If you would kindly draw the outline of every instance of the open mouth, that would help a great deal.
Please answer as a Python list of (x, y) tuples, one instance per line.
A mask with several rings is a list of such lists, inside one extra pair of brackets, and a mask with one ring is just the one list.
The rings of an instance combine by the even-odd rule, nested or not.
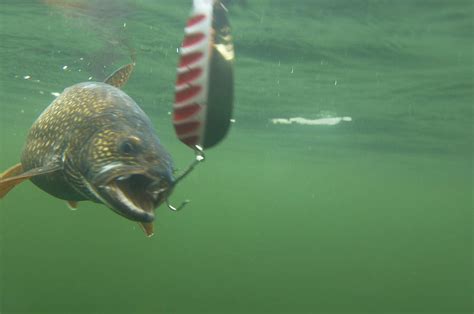
[(101, 193), (109, 207), (121, 215), (131, 220), (142, 222), (152, 222), (154, 219), (154, 209), (158, 207), (166, 198), (170, 192), (170, 183), (166, 179), (150, 177), (141, 173), (136, 174), (120, 175), (109, 181), (102, 187), (104, 193)]

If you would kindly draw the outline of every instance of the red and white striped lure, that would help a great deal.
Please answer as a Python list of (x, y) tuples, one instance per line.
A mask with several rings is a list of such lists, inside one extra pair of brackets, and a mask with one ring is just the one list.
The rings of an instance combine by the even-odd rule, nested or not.
[(218, 144), (228, 132), (231, 120), (233, 101), (233, 68), (234, 52), (226, 8), (217, 0), (194, 0), (192, 11), (185, 28), (185, 36), (180, 49), (180, 58), (177, 70), (177, 77), (175, 89), (175, 102), (173, 106), (173, 124), (177, 135), (180, 140), (191, 148), (199, 147), (208, 148)]

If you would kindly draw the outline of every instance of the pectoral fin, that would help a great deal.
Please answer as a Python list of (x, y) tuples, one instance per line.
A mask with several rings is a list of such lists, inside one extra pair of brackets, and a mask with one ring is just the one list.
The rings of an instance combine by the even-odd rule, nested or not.
[(140, 222), (139, 224), (145, 233), (147, 237), (149, 237), (153, 236), (154, 232), (154, 228), (153, 223), (148, 223)]
[(53, 172), (63, 169), (58, 165), (50, 165), (36, 168), (23, 172), (23, 168), (20, 162), (14, 166), (10, 168), (0, 175), (0, 198), (2, 198), (12, 189), (17, 185), (30, 178), (39, 175), (47, 174)]
[(71, 210), (76, 210), (78, 206), (78, 202), (76, 201), (66, 201), (68, 206)]
[(123, 66), (117, 70), (104, 80), (104, 82), (115, 87), (120, 88), (124, 86), (128, 80), (134, 68), (135, 64), (134, 62)]

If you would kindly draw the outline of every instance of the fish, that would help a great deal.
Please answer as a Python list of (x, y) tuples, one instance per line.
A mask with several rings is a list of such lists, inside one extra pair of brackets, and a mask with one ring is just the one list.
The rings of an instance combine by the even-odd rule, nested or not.
[(66, 88), (40, 115), (29, 130), (19, 163), (0, 174), (0, 199), (17, 185), (28, 180), (45, 192), (59, 199), (66, 201), (71, 208), (76, 208), (78, 202), (87, 201), (103, 204), (118, 214), (130, 220), (138, 222), (148, 237), (154, 234), (153, 223), (155, 216), (155, 209), (168, 199), (173, 190), (175, 183), (172, 158), (160, 141), (150, 119), (131, 97), (121, 90), (133, 71), (136, 62), (121, 67), (102, 82), (82, 82)]

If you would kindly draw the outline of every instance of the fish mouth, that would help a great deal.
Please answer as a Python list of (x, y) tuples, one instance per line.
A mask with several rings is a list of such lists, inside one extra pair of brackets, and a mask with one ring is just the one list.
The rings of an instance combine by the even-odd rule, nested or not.
[(155, 210), (162, 202), (166, 200), (171, 191), (172, 184), (168, 179), (161, 177), (156, 177), (148, 175), (144, 172), (131, 173), (126, 173), (117, 175), (100, 185), (99, 192), (104, 201), (112, 210), (130, 220), (147, 223), (155, 220)]

